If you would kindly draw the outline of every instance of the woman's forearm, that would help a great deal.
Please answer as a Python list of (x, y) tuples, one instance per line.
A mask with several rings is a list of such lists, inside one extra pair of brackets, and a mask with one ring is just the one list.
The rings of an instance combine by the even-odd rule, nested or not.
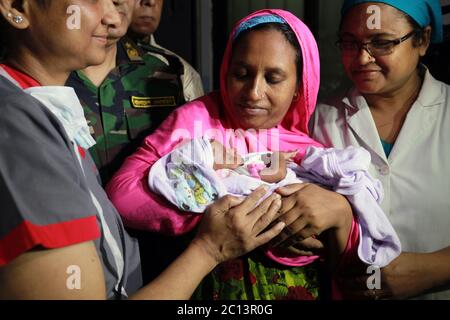
[(413, 298), (428, 293), (437, 292), (450, 289), (450, 247), (445, 248), (431, 253), (415, 253), (403, 252), (387, 266), (382, 269), (382, 283), (381, 285), (382, 297), (398, 299)]
[(147, 184), (147, 178), (146, 174), (149, 170), (149, 166), (144, 164), (136, 165), (137, 160), (129, 159), (127, 163), (120, 170), (112, 179), (106, 188), (108, 196), (119, 212), (125, 225), (131, 228), (160, 233), (166, 235), (181, 235), (190, 231), (198, 224), (201, 219), (201, 215), (185, 212), (181, 213), (177, 208), (161, 196), (156, 194), (150, 190)]
[(325, 247), (328, 264), (332, 269), (338, 265), (341, 257), (345, 253), (349, 252), (350, 238), (354, 221), (352, 215), (343, 215), (340, 225), (334, 228), (330, 229), (325, 233), (323, 241), (328, 244)]
[(187, 249), (158, 277), (131, 298), (138, 299), (189, 299), (192, 294), (203, 278), (221, 262), (240, 256), (268, 242), (281, 232), (285, 225), (284, 223), (278, 223), (268, 230), (266, 229), (274, 219), (281, 205), (281, 201), (274, 195), (269, 196), (257, 206), (256, 205), (267, 192), (267, 188), (260, 187), (244, 199), (228, 196), (222, 198), (218, 200), (208, 208), (203, 218), (196, 236)]
[(189, 299), (201, 281), (208, 273), (212, 271), (217, 264), (216, 260), (204, 250), (202, 246), (197, 245), (195, 241), (188, 246), (188, 247), (163, 273), (154, 280), (131, 297), (131, 299), (144, 300), (150, 299), (155, 300), (184, 300)]
[(424, 259), (419, 259), (421, 265), (420, 267), (422, 271), (421, 274), (421, 279), (415, 279), (415, 281), (422, 280), (426, 282), (425, 286), (430, 289), (426, 291), (436, 291), (440, 289), (450, 289), (450, 246), (435, 252), (423, 254), (427, 257)]

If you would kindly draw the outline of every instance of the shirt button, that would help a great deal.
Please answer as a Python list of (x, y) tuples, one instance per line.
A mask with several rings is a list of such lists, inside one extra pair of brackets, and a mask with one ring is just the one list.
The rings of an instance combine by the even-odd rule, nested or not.
[(379, 168), (379, 170), (380, 174), (385, 176), (389, 174), (390, 173), (390, 169), (389, 166), (385, 165)]

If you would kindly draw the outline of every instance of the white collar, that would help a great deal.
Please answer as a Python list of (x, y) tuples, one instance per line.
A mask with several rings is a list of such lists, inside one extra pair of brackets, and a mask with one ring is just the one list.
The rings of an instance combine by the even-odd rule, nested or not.
[(85, 118), (83, 108), (73, 88), (62, 86), (47, 86), (31, 87), (27, 89), (23, 89), (17, 81), (8, 74), (4, 68), (0, 67), (0, 75), (7, 79), (26, 93), (32, 96), (41, 102), (62, 124), (70, 140), (86, 150), (96, 144), (96, 142), (90, 134), (90, 131)]
[(74, 142), (79, 146), (85, 149), (88, 149), (97, 143), (95, 141), (90, 134), (90, 131), (85, 118), (83, 108), (73, 88), (62, 86), (43, 86), (39, 87), (33, 87), (23, 90), (38, 100), (50, 111), (51, 111), (62, 124), (70, 140)]

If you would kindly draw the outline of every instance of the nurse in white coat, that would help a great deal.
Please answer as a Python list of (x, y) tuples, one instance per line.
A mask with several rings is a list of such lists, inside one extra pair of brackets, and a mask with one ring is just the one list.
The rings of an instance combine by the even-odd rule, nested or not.
[[(355, 86), (346, 93), (323, 104), (319, 104), (311, 124), (313, 138), (330, 147), (362, 146), (370, 152), (372, 157), (371, 174), (382, 181), (385, 193), (382, 206), (400, 237), (404, 252), (388, 266), (381, 270), (381, 290), (369, 290), (366, 285), (367, 275), (359, 277), (359, 285), (355, 285), (355, 275), (347, 275), (350, 281), (342, 281), (341, 288), (347, 297), (446, 299), (450, 299), (450, 87), (434, 78), (420, 61), (427, 51), (430, 42), (439, 42), (442, 38), (441, 14), (438, 0), (403, 1), (393, 0), (380, 1), (346, 0), (343, 7), (339, 44), (341, 49), (343, 67)], [(378, 28), (374, 26), (377, 16), (380, 20)]]

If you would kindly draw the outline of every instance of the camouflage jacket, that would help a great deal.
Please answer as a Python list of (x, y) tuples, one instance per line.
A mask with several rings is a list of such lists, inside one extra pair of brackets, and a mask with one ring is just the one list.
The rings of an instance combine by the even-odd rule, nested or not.
[(117, 67), (111, 71), (98, 88), (80, 71), (73, 72), (70, 76), (66, 85), (74, 88), (83, 106), (86, 118), (92, 134), (97, 143), (90, 151), (99, 170), (103, 184), (107, 183), (115, 172), (119, 169), (126, 157), (133, 153), (140, 145), (145, 137), (154, 131), (173, 110), (185, 102), (180, 77), (183, 71), (180, 62), (168, 57), (169, 65), (164, 64), (158, 59), (144, 52), (128, 38), (124, 38), (118, 43), (117, 62)]
[(181, 79), (183, 86), (184, 97), (187, 102), (192, 101), (204, 95), (204, 90), (201, 78), (199, 74), (188, 62), (181, 57), (175, 53), (157, 44), (153, 35), (151, 35), (142, 39), (135, 40), (136, 44), (143, 50), (148, 53), (154, 56), (168, 64), (167, 60), (160, 53), (161, 51), (168, 55), (175, 57), (180, 61), (183, 67), (183, 76), (182, 74)]

